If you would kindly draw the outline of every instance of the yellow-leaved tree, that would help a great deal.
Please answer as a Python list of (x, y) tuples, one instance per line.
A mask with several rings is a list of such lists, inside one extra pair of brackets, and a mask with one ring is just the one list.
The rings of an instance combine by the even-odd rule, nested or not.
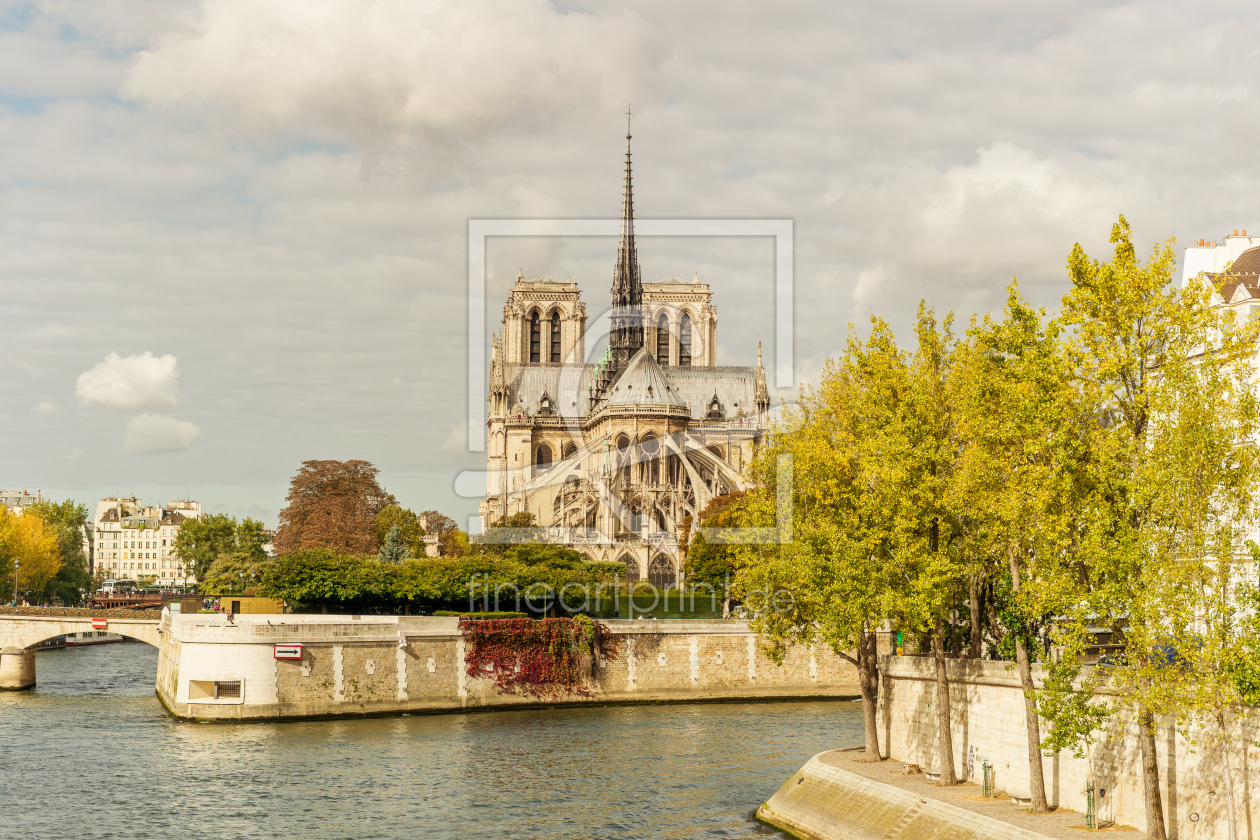
[(12, 600), (22, 592), (42, 589), (61, 567), (61, 558), (57, 534), (41, 517), (29, 513), (20, 517), (0, 505), (0, 592), (6, 592)]

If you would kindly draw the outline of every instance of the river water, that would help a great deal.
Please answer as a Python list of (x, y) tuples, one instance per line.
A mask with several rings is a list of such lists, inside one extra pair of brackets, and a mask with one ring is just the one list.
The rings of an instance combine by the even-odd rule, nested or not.
[(815, 752), (861, 744), (861, 705), (855, 702), (758, 703), (563, 709), (241, 725), (179, 723), (167, 718), (152, 692), (158, 652), (147, 644), (127, 643), (39, 652), (35, 691), (0, 693), (0, 836), (7, 838), (281, 838), (475, 840), (482, 838), (758, 838), (782, 836), (753, 821), (751, 813)]

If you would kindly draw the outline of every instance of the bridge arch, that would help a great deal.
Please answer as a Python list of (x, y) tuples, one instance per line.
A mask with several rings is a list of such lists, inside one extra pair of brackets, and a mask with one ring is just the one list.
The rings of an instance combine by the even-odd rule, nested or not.
[[(14, 616), (0, 615), (0, 649), (28, 649), (47, 639), (66, 634), (93, 631), (92, 617), (76, 618), (48, 618), (40, 616)], [(158, 631), (160, 617), (153, 618), (107, 618), (107, 631), (138, 640), (156, 647), (161, 645)]]

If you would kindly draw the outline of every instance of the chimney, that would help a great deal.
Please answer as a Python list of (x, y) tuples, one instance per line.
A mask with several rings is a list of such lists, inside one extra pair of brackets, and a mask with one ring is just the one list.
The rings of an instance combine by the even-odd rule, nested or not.
[(1239, 233), (1238, 229), (1234, 229), (1233, 234), (1233, 236), (1237, 236), (1240, 234)]

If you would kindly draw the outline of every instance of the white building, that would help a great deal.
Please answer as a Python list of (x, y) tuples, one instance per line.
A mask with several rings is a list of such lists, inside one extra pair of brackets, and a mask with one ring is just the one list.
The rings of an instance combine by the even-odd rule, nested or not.
[[(1216, 275), (1237, 262), (1242, 255), (1249, 250), (1260, 246), (1260, 236), (1252, 237), (1243, 229), (1234, 231), (1220, 240), (1201, 239), (1185, 248), (1182, 263), (1182, 287), (1201, 272), (1205, 272), (1210, 275)], [(1252, 275), (1251, 282), (1244, 285), (1254, 285), (1255, 267), (1248, 272)], [(1241, 270), (1246, 266), (1237, 266)]]
[(99, 500), (93, 523), (95, 570), (108, 577), (153, 579), (156, 584), (196, 583), (191, 563), (186, 564), (174, 554), (174, 541), (183, 522), (202, 516), (199, 501), (174, 500), (165, 506), (146, 506), (137, 498), (120, 498), (110, 497)]
[(21, 516), (24, 506), (40, 502), (43, 498), (39, 490), (32, 494), (25, 490), (0, 490), (0, 505), (7, 507), (11, 513)]

